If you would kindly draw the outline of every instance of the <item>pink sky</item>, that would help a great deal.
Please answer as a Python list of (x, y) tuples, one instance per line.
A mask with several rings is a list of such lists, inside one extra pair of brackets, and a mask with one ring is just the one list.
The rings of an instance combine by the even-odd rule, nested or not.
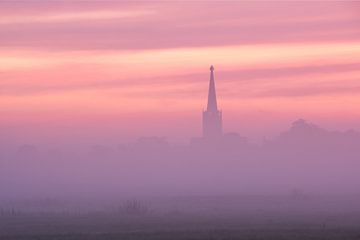
[(210, 65), (214, 64), (219, 103), (223, 111), (225, 131), (236, 131), (253, 139), (271, 136), (287, 128), (290, 123), (298, 118), (304, 118), (327, 128), (337, 130), (352, 128), (360, 130), (360, 114), (357, 110), (360, 103), (360, 3), (352, 2), (220, 2), (209, 1), (187, 2), (99, 2), (42, 1), (16, 2), (6, 1), (0, 3), (0, 126), (3, 137), (18, 143), (62, 142), (67, 140), (112, 143), (124, 141), (141, 136), (155, 135), (166, 136), (172, 139), (184, 139), (201, 134), (201, 111), (205, 107)]

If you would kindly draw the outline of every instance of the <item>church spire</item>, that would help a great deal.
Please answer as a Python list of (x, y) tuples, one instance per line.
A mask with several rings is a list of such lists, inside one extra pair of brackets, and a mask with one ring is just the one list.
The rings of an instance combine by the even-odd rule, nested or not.
[(207, 107), (206, 111), (203, 112), (203, 137), (207, 139), (211, 139), (214, 140), (220, 138), (222, 135), (222, 112), (218, 110), (217, 103), (215, 85), (214, 72), (214, 68), (212, 65), (210, 68), (211, 73), (210, 75), (210, 79), (208, 95), (208, 100)]
[(217, 112), (218, 110), (217, 105), (216, 92), (215, 85), (214, 72), (214, 68), (211, 64), (210, 71), (211, 71), (210, 76), (209, 90), (208, 94), (208, 98), (207, 111), (212, 112)]

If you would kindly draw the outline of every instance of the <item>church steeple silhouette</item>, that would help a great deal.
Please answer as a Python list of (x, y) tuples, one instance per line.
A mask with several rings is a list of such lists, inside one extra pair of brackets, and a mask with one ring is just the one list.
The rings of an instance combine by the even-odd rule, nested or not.
[(210, 80), (209, 85), (208, 100), (207, 107), (206, 111), (203, 112), (203, 137), (207, 139), (214, 139), (218, 138), (222, 136), (222, 112), (218, 110), (217, 103), (215, 84), (214, 72), (214, 68), (212, 65), (210, 68)]
[(209, 88), (208, 97), (207, 111), (211, 111), (214, 112), (218, 111), (217, 106), (216, 92), (215, 87), (214, 72), (214, 68), (212, 65), (210, 68), (211, 73), (210, 76)]

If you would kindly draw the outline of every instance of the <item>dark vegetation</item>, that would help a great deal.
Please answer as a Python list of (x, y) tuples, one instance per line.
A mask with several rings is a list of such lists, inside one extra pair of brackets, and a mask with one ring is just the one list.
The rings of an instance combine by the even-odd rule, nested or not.
[(360, 210), (354, 210), (357, 205), (357, 197), (300, 197), (289, 196), (267, 197), (187, 197), (169, 198), (152, 202), (135, 200), (124, 201), (117, 207), (105, 209), (101, 211), (90, 210), (84, 211), (67, 211), (60, 209), (46, 212), (32, 211), (28, 209), (2, 209), (0, 219), (0, 240), (35, 240), (56, 239), (61, 240), (94, 239), (176, 239), (213, 239), (288, 240), (306, 239), (333, 240), (360, 239)]

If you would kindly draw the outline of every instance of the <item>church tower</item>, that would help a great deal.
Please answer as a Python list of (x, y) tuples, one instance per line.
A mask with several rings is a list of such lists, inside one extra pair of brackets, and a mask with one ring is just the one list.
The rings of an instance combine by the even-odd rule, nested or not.
[(203, 111), (203, 138), (208, 139), (217, 139), (221, 137), (222, 135), (222, 112), (218, 110), (217, 104), (216, 93), (215, 85), (214, 72), (214, 68), (212, 65), (210, 68), (210, 79), (208, 96), (208, 100), (207, 107), (206, 111)]

